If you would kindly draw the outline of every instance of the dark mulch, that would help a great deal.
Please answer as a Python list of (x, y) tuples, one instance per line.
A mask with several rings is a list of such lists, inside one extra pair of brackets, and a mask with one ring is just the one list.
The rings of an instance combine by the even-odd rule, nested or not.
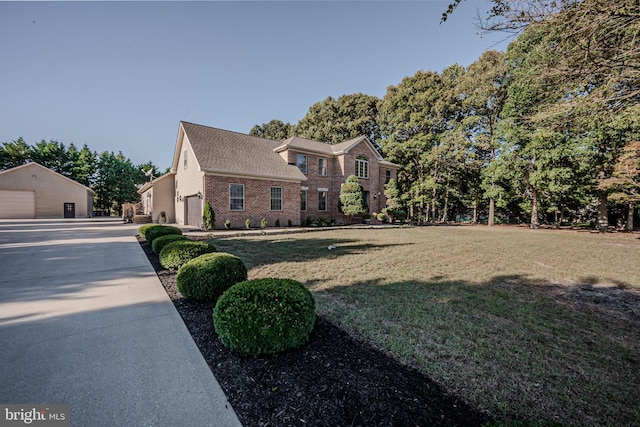
[(478, 412), (463, 402), (447, 394), (442, 388), (420, 372), (398, 362), (367, 344), (354, 338), (319, 315), (309, 342), (301, 348), (275, 356), (253, 358), (230, 350), (223, 346), (215, 334), (212, 318), (214, 303), (182, 299), (175, 287), (175, 273), (162, 268), (148, 243), (140, 239), (141, 245), (195, 341), (244, 426), (478, 426), (490, 420), (486, 414)]

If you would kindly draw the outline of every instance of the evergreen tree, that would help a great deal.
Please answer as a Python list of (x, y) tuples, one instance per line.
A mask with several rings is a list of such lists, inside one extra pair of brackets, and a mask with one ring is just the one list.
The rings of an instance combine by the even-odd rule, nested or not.
[(342, 184), (339, 199), (341, 212), (349, 218), (349, 224), (350, 224), (354, 215), (364, 214), (367, 210), (365, 203), (364, 193), (363, 189), (355, 175), (351, 175), (346, 179), (345, 183)]
[(214, 229), (216, 220), (215, 213), (209, 201), (206, 201), (203, 214), (203, 228), (207, 231)]

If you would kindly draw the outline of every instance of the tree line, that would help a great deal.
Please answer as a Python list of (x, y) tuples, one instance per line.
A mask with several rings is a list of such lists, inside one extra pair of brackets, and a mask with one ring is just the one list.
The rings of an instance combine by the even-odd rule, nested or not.
[(0, 171), (19, 166), (29, 162), (36, 162), (95, 191), (94, 208), (107, 214), (121, 214), (121, 205), (127, 202), (139, 202), (138, 187), (151, 179), (146, 173), (153, 169), (152, 176), (158, 176), (158, 168), (151, 162), (135, 165), (120, 152), (116, 153), (105, 151), (99, 154), (90, 150), (86, 143), (79, 150), (73, 143), (67, 146), (60, 142), (52, 140), (48, 141), (43, 140), (34, 144), (29, 144), (20, 137), (16, 140), (2, 143), (0, 147)]
[[(294, 135), (332, 144), (366, 134), (388, 160), (400, 165), (397, 183), (401, 203), (410, 218), (417, 221), (439, 222), (460, 219), (514, 222), (525, 222), (535, 229), (542, 223), (589, 222), (604, 230), (611, 218), (633, 227), (634, 206), (640, 199), (640, 4), (637, 0), (531, 0), (524, 2), (513, 0), (493, 0), (493, 8), (481, 27), (488, 31), (512, 31), (516, 34), (505, 52), (487, 51), (468, 67), (452, 65), (441, 71), (420, 71), (389, 87), (383, 98), (359, 93), (327, 98), (311, 106), (306, 115), (295, 125), (276, 120), (252, 127), (250, 134), (280, 141)], [(450, 15), (461, 0), (456, 0), (443, 15), (443, 22)]]

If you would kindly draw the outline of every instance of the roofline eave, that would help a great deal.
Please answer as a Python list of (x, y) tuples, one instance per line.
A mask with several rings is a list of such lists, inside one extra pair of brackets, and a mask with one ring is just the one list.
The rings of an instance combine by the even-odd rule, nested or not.
[(231, 172), (222, 170), (208, 169), (204, 169), (203, 172), (207, 175), (211, 175), (227, 177), (232, 177), (253, 179), (266, 180), (280, 181), (287, 182), (299, 182), (307, 181), (307, 177), (303, 176), (299, 178), (288, 177), (284, 177), (280, 175), (264, 175), (243, 173)]

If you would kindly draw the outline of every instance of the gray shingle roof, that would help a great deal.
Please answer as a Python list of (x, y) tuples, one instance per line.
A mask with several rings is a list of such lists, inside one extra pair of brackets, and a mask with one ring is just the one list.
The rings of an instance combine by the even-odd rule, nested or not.
[(276, 151), (283, 151), (286, 149), (294, 149), (305, 151), (309, 151), (327, 155), (333, 155), (334, 153), (332, 145), (320, 142), (302, 138), (294, 136), (289, 138), (281, 143), (276, 149)]
[(295, 165), (290, 165), (274, 150), (282, 143), (262, 138), (186, 122), (180, 122), (191, 145), (200, 168), (205, 172), (241, 175), (253, 177), (281, 180), (306, 181), (306, 178)]
[(361, 136), (336, 144), (332, 145), (316, 141), (306, 139), (294, 136), (284, 141), (275, 150), (279, 152), (289, 149), (311, 152), (328, 155), (338, 155), (348, 153), (349, 150), (361, 142), (365, 141), (379, 160), (382, 160), (382, 158), (369, 141), (366, 136)]

